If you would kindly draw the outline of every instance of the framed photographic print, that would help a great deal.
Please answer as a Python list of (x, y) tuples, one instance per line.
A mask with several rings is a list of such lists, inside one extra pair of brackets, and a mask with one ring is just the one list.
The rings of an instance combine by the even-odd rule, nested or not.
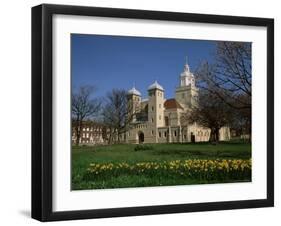
[(46, 221), (127, 216), (246, 208), (269, 207), (274, 205), (274, 105), (274, 19), (152, 11), (43, 4), (32, 8), (32, 217), (41, 221)]

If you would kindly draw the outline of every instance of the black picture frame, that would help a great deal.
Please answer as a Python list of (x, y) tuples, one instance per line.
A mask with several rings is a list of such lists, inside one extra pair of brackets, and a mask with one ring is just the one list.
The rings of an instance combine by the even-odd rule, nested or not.
[[(207, 15), (184, 13), (123, 9), (57, 5), (43, 4), (32, 8), (32, 218), (42, 221), (48, 221), (113, 217), (173, 213), (203, 211), (236, 209), (265, 207), (269, 207), (274, 206), (274, 19), (230, 16)], [(53, 212), (52, 207), (52, 115), (53, 106), (52, 100), (53, 96), (52, 91), (52, 19), (54, 14), (91, 16), (121, 18), (145, 19), (152, 20), (173, 21), (235, 25), (260, 26), (267, 28), (267, 140), (267, 199), (262, 199), (252, 200), (201, 203), (189, 204), (176, 204), (153, 206), (84, 210), (78, 210), (59, 212)]]

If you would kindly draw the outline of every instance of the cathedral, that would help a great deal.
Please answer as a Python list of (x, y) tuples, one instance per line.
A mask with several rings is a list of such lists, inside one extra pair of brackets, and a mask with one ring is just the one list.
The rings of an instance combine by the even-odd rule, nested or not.
[[(165, 89), (156, 81), (147, 88), (148, 95), (148, 99), (142, 99), (142, 94), (134, 87), (128, 91), (128, 98), (131, 114), (129, 127), (124, 137), (124, 141), (128, 143), (162, 143), (185, 142), (199, 142), (208, 141), (210, 136), (210, 129), (202, 127), (196, 123), (189, 124), (181, 117), (186, 113), (191, 110), (192, 106), (196, 106), (199, 90), (196, 86), (194, 74), (190, 70), (189, 66), (186, 62), (183, 72), (179, 75), (179, 85), (176, 89), (174, 98), (168, 99), (165, 98)], [(220, 140), (230, 140), (230, 131), (228, 127), (223, 127), (220, 131)]]

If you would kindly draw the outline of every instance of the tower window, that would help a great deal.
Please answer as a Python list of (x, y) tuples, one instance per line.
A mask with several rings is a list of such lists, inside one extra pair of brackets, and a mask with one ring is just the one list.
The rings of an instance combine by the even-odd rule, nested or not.
[(176, 138), (177, 134), (177, 131), (174, 131), (174, 135)]
[(165, 118), (165, 126), (169, 126), (169, 119), (166, 115)]
[(166, 138), (167, 136), (167, 132), (165, 130), (164, 135)]
[(161, 139), (161, 132), (159, 132), (159, 136)]
[(153, 129), (152, 131), (151, 129), (151, 135), (155, 134), (154, 133)]
[(152, 124), (154, 120), (153, 121), (153, 116), (151, 119)]

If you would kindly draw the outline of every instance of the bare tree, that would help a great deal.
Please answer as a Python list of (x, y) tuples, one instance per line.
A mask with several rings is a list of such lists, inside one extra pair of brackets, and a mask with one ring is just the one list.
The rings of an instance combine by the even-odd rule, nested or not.
[(206, 90), (202, 90), (199, 95), (196, 106), (195, 106), (188, 112), (182, 115), (184, 121), (190, 123), (196, 123), (203, 127), (210, 128), (211, 130), (210, 138), (209, 142), (218, 142), (220, 137), (219, 136), (219, 131), (222, 127), (227, 126), (231, 123), (232, 117), (232, 109), (218, 98), (215, 94), (210, 93)]
[[(199, 67), (196, 73), (199, 79), (199, 86), (205, 88), (209, 88), (209, 91), (215, 94), (222, 100), (232, 107), (238, 109), (251, 108), (251, 94), (252, 76), (251, 69), (252, 71), (251, 60), (251, 44), (244, 42), (217, 42), (217, 46), (214, 59), (214, 62), (203, 62)], [(244, 98), (240, 99), (242, 95)]]
[[(203, 62), (199, 67), (196, 74), (198, 78), (198, 84), (199, 88), (207, 90), (211, 94), (217, 96), (218, 99), (231, 107), (236, 114), (241, 116), (247, 123), (251, 125), (251, 102), (252, 70), (251, 43), (241, 42), (217, 42), (215, 54), (213, 62)], [(248, 130), (251, 135), (251, 129)]]
[(112, 141), (117, 139), (117, 142), (120, 143), (120, 136), (123, 134), (127, 134), (124, 132), (128, 131), (129, 127), (129, 123), (131, 122), (133, 116), (132, 111), (132, 107), (129, 103), (126, 90), (120, 89), (113, 89), (111, 92), (107, 93), (105, 100), (105, 106), (104, 104), (102, 115), (103, 115), (104, 123), (110, 128), (109, 143), (112, 143)]
[(73, 125), (75, 127), (76, 139), (76, 145), (79, 145), (81, 134), (83, 123), (84, 120), (91, 119), (95, 117), (96, 117), (100, 110), (101, 106), (101, 101), (96, 98), (91, 97), (93, 96), (95, 90), (93, 86), (81, 86), (77, 91), (72, 93), (72, 118), (74, 122)]

